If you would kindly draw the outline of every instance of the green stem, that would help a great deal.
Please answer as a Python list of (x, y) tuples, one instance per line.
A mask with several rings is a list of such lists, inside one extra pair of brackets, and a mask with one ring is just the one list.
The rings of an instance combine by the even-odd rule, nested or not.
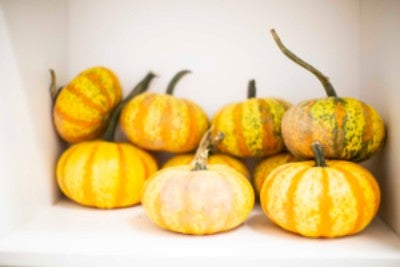
[(210, 151), (214, 145), (220, 141), (221, 141), (224, 136), (223, 132), (219, 132), (214, 136), (212, 136), (212, 127), (210, 127), (203, 136), (200, 143), (193, 160), (191, 165), (192, 165), (191, 171), (207, 170), (207, 162)]
[(183, 70), (179, 72), (172, 78), (172, 79), (168, 85), (166, 92), (166, 94), (172, 95), (176, 85), (181, 78), (185, 75), (192, 72), (189, 70)]
[(53, 101), (54, 103), (56, 99), (58, 94), (59, 90), (57, 90), (56, 81), (56, 75), (54, 69), (49, 69), (50, 74), (51, 78), (50, 91), (50, 95)]
[(104, 140), (112, 142), (114, 139), (114, 135), (117, 123), (118, 123), (119, 117), (123, 107), (124, 107), (127, 102), (136, 96), (146, 91), (151, 81), (155, 76), (156, 75), (151, 72), (149, 72), (142, 81), (140, 81), (126, 97), (116, 106), (111, 114), (109, 121), (109, 123), (106, 129), (104, 136)]
[(316, 163), (316, 167), (327, 167), (327, 166), (324, 155), (322, 147), (319, 142), (314, 142), (312, 145), (312, 149), (314, 153)]
[(256, 96), (256, 89), (255, 80), (253, 79), (249, 81), (248, 86), (248, 94), (247, 98), (249, 99), (251, 98), (255, 98)]
[(329, 78), (323, 74), (318, 70), (298, 57), (285, 47), (277, 34), (274, 29), (273, 30), (272, 28), (271, 33), (276, 43), (282, 52), (290, 59), (302, 67), (306, 69), (312, 73), (319, 79), (323, 86), (328, 96), (337, 96), (336, 92), (333, 87), (329, 80)]

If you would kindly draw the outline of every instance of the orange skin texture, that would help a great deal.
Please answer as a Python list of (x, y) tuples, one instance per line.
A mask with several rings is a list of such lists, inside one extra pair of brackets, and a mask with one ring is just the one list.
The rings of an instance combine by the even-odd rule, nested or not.
[(124, 107), (121, 114), (120, 121), (121, 129), (128, 139), (134, 144), (147, 150), (156, 151), (162, 151), (176, 153), (190, 152), (196, 149), (202, 136), (209, 127), (209, 121), (206, 113), (200, 106), (189, 100), (175, 97), (171, 95), (148, 92), (139, 95), (128, 102)]
[(224, 139), (216, 145), (224, 153), (240, 157), (261, 157), (275, 154), (280, 152), (284, 149), (284, 144), (281, 135), (281, 120), (284, 114), (291, 104), (284, 100), (273, 98), (251, 98), (243, 102), (229, 104), (223, 107), (217, 112), (212, 120), (213, 129), (213, 133), (224, 132)]
[(377, 112), (370, 106), (358, 100), (347, 97), (324, 97), (326, 98), (314, 99), (301, 102), (291, 107), (285, 114), (282, 120), (282, 135), (288, 150), (296, 157), (302, 159), (313, 159), (313, 153), (311, 146), (313, 142), (317, 141), (323, 146), (325, 157), (331, 159), (349, 160), (355, 162), (361, 162), (371, 157), (384, 146), (385, 134), (385, 127), (383, 121)]
[(380, 191), (379, 186), (373, 175), (360, 165), (349, 161), (333, 160), (326, 160), (327, 167), (316, 167), (314, 161), (288, 163), (274, 169), (265, 181), (260, 192), (260, 202), (263, 210), (269, 219), (279, 226), (289, 231), (308, 237), (324, 237), (329, 238), (356, 234), (361, 231), (369, 224), (376, 214), (380, 203)]
[[(243, 174), (246, 178), (250, 179), (250, 174), (248, 169), (245, 164), (238, 159), (231, 156), (226, 155), (222, 154), (213, 154), (208, 157), (207, 165), (208, 164), (221, 164), (226, 165), (233, 168)], [(164, 164), (161, 169), (174, 166), (185, 165), (191, 164), (193, 160), (195, 155), (193, 154), (185, 154), (181, 155), (178, 155), (174, 156), (164, 163)]]
[(150, 154), (130, 144), (124, 143), (117, 143), (102, 141), (86, 141), (71, 146), (62, 154), (57, 163), (56, 172), (57, 182), (62, 192), (69, 198), (82, 205), (99, 208), (103, 208), (107, 209), (131, 206), (140, 203), (141, 192), (146, 179), (148, 178), (158, 170), (157, 162)]
[(151, 221), (160, 227), (170, 231), (186, 234), (197, 235), (213, 234), (230, 230), (237, 227), (245, 221), (249, 215), (254, 205), (254, 193), (251, 184), (243, 175), (232, 168), (224, 165), (214, 164), (209, 164), (207, 170), (202, 170), (192, 171), (189, 166), (178, 166), (162, 169), (151, 177), (145, 184), (142, 197), (142, 205)]
[(256, 165), (255, 170), (254, 168), (253, 182), (256, 193), (259, 195), (263, 184), (265, 180), (272, 171), (279, 166), (280, 166), (287, 163), (294, 162), (296, 161), (296, 159), (293, 155), (288, 152), (281, 152), (281, 153), (268, 157), (264, 159)]

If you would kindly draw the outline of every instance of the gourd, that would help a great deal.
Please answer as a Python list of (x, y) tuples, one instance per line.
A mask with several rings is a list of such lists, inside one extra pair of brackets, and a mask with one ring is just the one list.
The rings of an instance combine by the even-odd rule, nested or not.
[(85, 70), (80, 73), (65, 86), (57, 92), (55, 88), (55, 72), (51, 70), (53, 81), (53, 97), (56, 99), (53, 107), (53, 119), (56, 131), (62, 139), (70, 143), (91, 140), (98, 138), (103, 134), (107, 125), (112, 111), (121, 100), (122, 96), (122, 91), (120, 83), (117, 76), (109, 69), (101, 66), (96, 66)]
[(62, 192), (69, 198), (78, 203), (87, 206), (101, 208), (116, 208), (130, 206), (140, 203), (141, 191), (144, 183), (147, 178), (158, 170), (158, 166), (156, 160), (149, 153), (130, 144), (126, 143), (117, 143), (113, 142), (113, 135), (122, 107), (127, 100), (146, 90), (150, 81), (155, 76), (150, 72), (138, 85), (127, 98), (118, 105), (113, 113), (105, 135), (105, 140), (100, 140), (84, 141), (72, 145), (62, 154), (57, 163), (56, 170), (57, 183)]
[(255, 80), (250, 80), (248, 86), (248, 100), (243, 102), (233, 103), (224, 106), (216, 112), (212, 120), (212, 124), (214, 128), (214, 132), (223, 132), (225, 136), (221, 142), (216, 146), (224, 153), (240, 157), (261, 157), (275, 154), (280, 152), (284, 149), (284, 144), (281, 135), (281, 120), (284, 114), (290, 105), (287, 101), (276, 98), (257, 98), (256, 93)]
[(128, 102), (123, 109), (120, 120), (121, 128), (126, 137), (134, 144), (145, 149), (153, 151), (162, 151), (176, 153), (182, 153), (195, 150), (199, 143), (202, 136), (209, 126), (209, 122), (206, 112), (198, 105), (190, 100), (176, 97), (172, 95), (174, 89), (180, 78), (190, 72), (185, 70), (176, 74), (171, 81), (168, 86), (166, 94), (148, 92), (144, 93)]
[(366, 169), (360, 165), (353, 162), (340, 160), (325, 160), (320, 143), (315, 143), (311, 146), (315, 154), (315, 161), (308, 161), (288, 163), (280, 166), (273, 170), (263, 184), (260, 195), (260, 201), (263, 210), (270, 220), (286, 230), (308, 237), (336, 237), (356, 234), (361, 231), (369, 224), (376, 214), (380, 203), (380, 191), (379, 186), (373, 175)]
[(259, 195), (263, 184), (266, 178), (275, 168), (284, 164), (297, 161), (296, 160), (296, 158), (290, 153), (286, 151), (268, 157), (257, 163), (254, 169), (253, 180), (253, 185), (255, 189), (257, 196)]
[(249, 215), (254, 205), (254, 193), (250, 182), (240, 173), (234, 169), (225, 165), (217, 164), (207, 164), (208, 151), (211, 140), (219, 140), (222, 136), (221, 132), (213, 138), (210, 130), (205, 133), (192, 164), (188, 165), (171, 167), (160, 170), (147, 180), (143, 189), (142, 204), (150, 220), (160, 227), (170, 231), (187, 234), (197, 235), (212, 234), (226, 231), (237, 227), (244, 222)]
[(311, 148), (312, 142), (317, 141), (324, 147), (326, 158), (348, 160), (356, 162), (361, 162), (371, 157), (384, 146), (385, 135), (385, 127), (382, 119), (376, 110), (371, 106), (359, 100), (349, 97), (338, 97), (328, 78), (312, 66), (302, 60), (292, 53), (283, 45), (275, 31), (271, 30), (272, 34), (278, 46), (284, 54), (296, 63), (310, 71), (321, 81), (327, 94), (327, 97), (305, 100), (291, 107), (285, 114), (282, 119), (282, 135), (287, 148), (294, 156), (304, 159), (309, 159), (313, 157), (313, 153)]

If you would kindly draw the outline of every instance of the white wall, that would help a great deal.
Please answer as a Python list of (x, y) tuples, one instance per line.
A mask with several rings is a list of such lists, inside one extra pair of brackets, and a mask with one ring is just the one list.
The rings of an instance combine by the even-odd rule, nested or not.
[(59, 151), (59, 144), (52, 127), (51, 116), (51, 101), (49, 95), (49, 78), (48, 69), (52, 67), (59, 71), (61, 80), (66, 73), (67, 65), (67, 36), (66, 32), (67, 10), (65, 1), (0, 1), (0, 97), (1, 101), (0, 110), (0, 203), (0, 235), (5, 232), (12, 226), (18, 224), (54, 201), (58, 194), (55, 184), (54, 173), (55, 162)]
[(382, 115), (385, 121), (387, 128), (387, 141), (383, 153), (369, 162), (369, 166), (379, 179), (382, 191), (381, 216), (394, 228), (397, 233), (400, 233), (400, 163), (399, 159), (400, 143), (400, 115), (399, 111), (400, 93), (400, 1), (394, 0), (367, 0), (361, 2), (361, 40), (360, 71), (361, 75), (360, 96), (375, 107)]
[(90, 66), (100, 64), (108, 66), (118, 73), (125, 89), (129, 89), (143, 77), (148, 70), (154, 70), (159, 76), (150, 90), (163, 92), (169, 80), (178, 70), (186, 68), (193, 70), (193, 74), (183, 79), (175, 94), (195, 100), (211, 115), (220, 107), (226, 103), (245, 99), (248, 79), (256, 78), (259, 96), (277, 96), (296, 103), (301, 99), (326, 95), (316, 78), (287, 59), (278, 49), (269, 32), (270, 28), (275, 28), (287, 46), (314, 65), (330, 77), (339, 94), (357, 96), (359, 80), (359, 35), (359, 8), (357, 0), (307, 0), (299, 1), (285, 0), (281, 1), (263, 0), (242, 1), (214, 0), (191, 1), (177, 0), (118, 0), (114, 1), (98, 0), (88, 0), (84, 1), (72, 0), (69, 5), (69, 77)]

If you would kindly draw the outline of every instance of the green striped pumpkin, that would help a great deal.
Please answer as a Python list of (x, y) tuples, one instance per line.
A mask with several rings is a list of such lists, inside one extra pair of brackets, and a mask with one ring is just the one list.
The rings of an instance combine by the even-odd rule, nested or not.
[(290, 105), (287, 101), (276, 98), (259, 98), (255, 97), (255, 83), (253, 79), (249, 83), (249, 96), (247, 101), (229, 104), (221, 108), (214, 116), (212, 120), (213, 130), (214, 133), (221, 132), (225, 135), (223, 139), (217, 146), (222, 152), (239, 157), (261, 157), (275, 154), (283, 150), (284, 146), (283, 140), (281, 136), (281, 119)]
[(356, 162), (360, 162), (369, 158), (375, 154), (379, 149), (383, 147), (385, 136), (385, 129), (383, 121), (377, 111), (369, 105), (359, 100), (349, 97), (338, 97), (328, 77), (295, 55), (283, 45), (275, 31), (271, 30), (274, 39), (281, 51), (290, 59), (316, 76), (321, 82), (326, 92), (327, 97), (314, 99), (303, 101), (293, 106), (287, 111), (282, 119), (282, 133), (283, 139), (289, 151), (296, 157), (300, 159), (305, 159), (314, 157), (311, 147), (313, 142), (318, 141), (324, 148), (326, 158), (348, 160)]
[(299, 158), (313, 158), (313, 153), (311, 146), (314, 141), (317, 141), (323, 145), (326, 158), (348, 160), (359, 162), (369, 158), (376, 153), (376, 151), (382, 147), (385, 135), (384, 123), (378, 113), (369, 105), (353, 98), (347, 97), (329, 97), (304, 101), (290, 108), (285, 114), (282, 120), (282, 135), (285, 143), (289, 151), (295, 156)]

